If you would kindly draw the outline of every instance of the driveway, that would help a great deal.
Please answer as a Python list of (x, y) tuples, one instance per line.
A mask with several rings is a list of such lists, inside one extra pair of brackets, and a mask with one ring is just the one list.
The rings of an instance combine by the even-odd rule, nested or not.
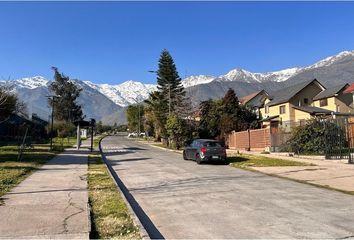
[(181, 154), (163, 150), (129, 140), (121, 136), (113, 136), (105, 138), (102, 142), (105, 154), (119, 177), (143, 211), (142, 222), (145, 223), (152, 237), (177, 238), (206, 238), (211, 239), (242, 238), (349, 238), (354, 235), (354, 197), (349, 195), (287, 180), (269, 176), (259, 173), (242, 170), (223, 165), (198, 165), (194, 162), (183, 160)]

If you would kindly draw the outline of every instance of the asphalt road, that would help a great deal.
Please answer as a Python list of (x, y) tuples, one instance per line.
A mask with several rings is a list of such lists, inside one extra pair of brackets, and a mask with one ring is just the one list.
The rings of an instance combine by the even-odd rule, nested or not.
[(123, 137), (114, 136), (105, 138), (102, 142), (105, 154), (127, 189), (143, 211), (142, 222), (145, 223), (152, 237), (177, 238), (208, 238), (212, 239), (239, 238), (349, 238), (354, 237), (354, 197), (346, 194), (253, 172), (237, 169), (223, 165), (199, 165), (191, 161), (184, 161), (181, 154), (163, 150), (129, 140)]

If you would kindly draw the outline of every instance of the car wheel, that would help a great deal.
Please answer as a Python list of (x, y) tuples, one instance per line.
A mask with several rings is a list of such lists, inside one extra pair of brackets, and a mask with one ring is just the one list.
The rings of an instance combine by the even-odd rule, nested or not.
[(197, 164), (201, 164), (202, 162), (200, 157), (198, 153), (196, 156), (196, 160)]
[(188, 160), (187, 156), (186, 155), (185, 151), (183, 151), (183, 158), (184, 160)]

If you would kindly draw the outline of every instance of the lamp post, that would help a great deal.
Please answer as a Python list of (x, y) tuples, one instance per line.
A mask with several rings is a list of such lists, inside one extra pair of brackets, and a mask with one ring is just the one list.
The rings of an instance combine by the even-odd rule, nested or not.
[(92, 153), (93, 149), (93, 135), (94, 127), (96, 122), (97, 121), (93, 118), (90, 119), (91, 133), (91, 145), (90, 150)]
[(51, 122), (50, 138), (50, 151), (54, 150), (53, 149), (53, 132), (54, 116), (54, 105), (55, 99), (59, 98), (61, 96), (52, 95), (54, 96), (47, 96), (47, 98), (52, 100), (52, 107)]

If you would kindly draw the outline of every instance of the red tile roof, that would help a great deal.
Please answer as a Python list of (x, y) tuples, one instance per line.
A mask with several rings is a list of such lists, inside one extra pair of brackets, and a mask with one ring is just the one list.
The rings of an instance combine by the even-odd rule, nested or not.
[(255, 97), (261, 92), (264, 90), (260, 90), (262, 91), (255, 92), (249, 95), (243, 97), (239, 100), (241, 104), (245, 104), (251, 100)]
[(350, 86), (342, 93), (350, 93), (354, 92), (354, 83), (350, 84)]

